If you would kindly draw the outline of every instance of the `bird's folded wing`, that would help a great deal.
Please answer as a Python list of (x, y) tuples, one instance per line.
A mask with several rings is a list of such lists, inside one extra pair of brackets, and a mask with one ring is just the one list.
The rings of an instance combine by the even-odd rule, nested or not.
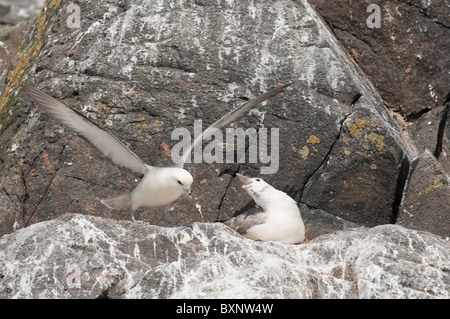
[(265, 223), (267, 218), (267, 214), (260, 208), (253, 208), (248, 211), (230, 219), (225, 222), (226, 225), (243, 235), (247, 232), (247, 230), (254, 226)]
[(260, 103), (273, 97), (283, 91), (293, 83), (289, 83), (278, 87), (260, 95), (244, 104), (231, 110), (218, 120), (212, 124), (197, 137), (185, 153), (184, 153), (180, 162), (175, 164), (182, 168), (186, 160), (191, 156), (191, 152), (198, 143), (202, 143), (203, 135), (208, 134), (211, 129), (216, 128), (220, 129), (227, 126), (232, 123), (247, 115), (253, 108), (257, 107)]
[(88, 140), (94, 146), (104, 155), (112, 160), (116, 164), (141, 174), (145, 174), (151, 167), (142, 162), (140, 158), (115, 137), (101, 128), (84, 116), (48, 95), (33, 87), (26, 85), (22, 85), (22, 91), (27, 95), (34, 100), (38, 107), (44, 110), (61, 124), (71, 129)]

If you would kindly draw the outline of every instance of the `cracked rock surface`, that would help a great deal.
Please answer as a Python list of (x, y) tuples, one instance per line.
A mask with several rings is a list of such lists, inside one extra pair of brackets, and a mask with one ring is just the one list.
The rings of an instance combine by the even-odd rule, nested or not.
[[(414, 151), (414, 157), (402, 161), (392, 207), (391, 222), (407, 222), (410, 227), (431, 231), (447, 238), (450, 233), (450, 198), (449, 193), (450, 151), (450, 122), (448, 113), (450, 93), (448, 84), (450, 80), (450, 62), (446, 52), (450, 47), (450, 20), (448, 14), (448, 1), (440, 0), (431, 2), (421, 1), (397, 0), (379, 3), (380, 28), (366, 28), (367, 8), (374, 2), (367, 0), (354, 2), (342, 0), (335, 1), (332, 5), (322, 0), (310, 0), (353, 59), (370, 79), (383, 99), (383, 102), (397, 122), (404, 140)], [(329, 206), (337, 204), (331, 202), (324, 204)], [(419, 162), (419, 171), (414, 169)], [(431, 165), (426, 170), (424, 165)], [(441, 192), (448, 195), (442, 196)]]
[(380, 11), (380, 28), (367, 28), (366, 21), (370, 15), (367, 11), (368, 6), (375, 2), (368, 0), (354, 1), (338, 0), (331, 5), (323, 0), (312, 0), (310, 1), (331, 27), (336, 36), (352, 57), (370, 78), (372, 82), (382, 96), (384, 101), (388, 107), (400, 113), (407, 119), (413, 120), (425, 112), (443, 105), (448, 97), (450, 76), (448, 72), (450, 62), (445, 51), (450, 45), (450, 18), (448, 14), (449, 5), (447, 0), (425, 1), (397, 0), (378, 3)]
[[(272, 129), (278, 128), (280, 136), (280, 160), (277, 174), (264, 176), (267, 181), (298, 199), (309, 177), (323, 162), (339, 134), (342, 122), (351, 111), (351, 105), (361, 93), (360, 85), (347, 70), (347, 62), (333, 52), (340, 49), (309, 5), (282, 1), (268, 8), (262, 3), (211, 4), (187, 3), (183, 5), (165, 2), (158, 5), (152, 2), (99, 2), (94, 11), (82, 6), (83, 16), (80, 29), (73, 30), (64, 23), (66, 2), (62, 1), (58, 6), (48, 4), (26, 36), (17, 67), (9, 74), (11, 86), (23, 73), (34, 74), (28, 81), (83, 112), (87, 116), (122, 140), (142, 158), (153, 165), (167, 165), (171, 163), (170, 148), (176, 143), (169, 138), (175, 127), (186, 127), (192, 131), (194, 119), (202, 119), (205, 127), (233, 107), (283, 82), (294, 82), (293, 88), (280, 97), (271, 100), (235, 126), (245, 129), (251, 127)], [(29, 101), (20, 96), (13, 102), (10, 85), (3, 96), (6, 112), (13, 112), (2, 123), (2, 139), (10, 142), (2, 144), (2, 200), (8, 205), (3, 232), (53, 218), (64, 212), (76, 212), (127, 220), (128, 212), (107, 211), (99, 199), (117, 195), (135, 187), (138, 177), (120, 169), (101, 158), (88, 144), (38, 111)], [(236, 171), (257, 177), (260, 168), (268, 163), (253, 163), (192, 164), (187, 167), (195, 179), (192, 190), (195, 204), (180, 200), (175, 203), (171, 218), (177, 222), (200, 221), (212, 222), (228, 218), (252, 203), (234, 179)], [(155, 224), (165, 224), (157, 210), (138, 211), (140, 218)], [(26, 65), (19, 61), (29, 61)]]
[[(79, 213), (127, 220), (129, 212), (107, 210), (100, 202), (101, 198), (116, 196), (133, 188), (140, 178), (102, 159), (89, 144), (37, 110), (31, 102), (16, 92), (18, 80), (31, 83), (79, 111), (122, 140), (145, 161), (153, 165), (170, 165), (170, 148), (179, 140), (171, 140), (171, 132), (178, 127), (186, 127), (193, 133), (194, 119), (201, 119), (204, 128), (231, 108), (283, 82), (295, 83), (282, 96), (271, 100), (235, 125), (240, 128), (266, 128), (268, 140), (274, 128), (279, 130), (279, 163), (246, 162), (222, 163), (194, 163), (186, 166), (194, 177), (193, 191), (194, 203), (177, 200), (169, 217), (179, 223), (193, 221), (212, 222), (229, 218), (253, 205), (234, 177), (236, 172), (258, 177), (261, 167), (277, 166), (277, 173), (263, 176), (273, 186), (283, 190), (301, 203), (360, 225), (371, 226), (397, 221), (412, 164), (417, 157), (417, 149), (405, 136), (368, 79), (357, 66), (308, 2), (277, 1), (268, 5), (261, 1), (216, 3), (187, 2), (183, 3), (138, 1), (131, 3), (119, 1), (99, 1), (94, 10), (89, 3), (79, 5), (83, 15), (79, 30), (69, 27), (66, 1), (48, 1), (24, 38), (2, 98), (1, 188), (0, 193), (2, 234), (37, 222), (54, 218), (64, 213)], [(157, 209), (140, 209), (139, 218), (156, 225), (166, 224)], [(445, 236), (447, 228), (430, 230)], [(444, 190), (449, 184), (441, 180)]]
[[(354, 23), (365, 24), (366, 14), (359, 3), (344, 26), (338, 10), (331, 16), (321, 2), (312, 0), (329, 25), (325, 23), (308, 1), (175, 2), (171, 1), (103, 1), (80, 3), (80, 28), (70, 27), (67, 6), (73, 2), (49, 0), (27, 31), (6, 77), (6, 85), (0, 101), (0, 234), (7, 234), (28, 226), (74, 213), (128, 221), (130, 212), (108, 210), (99, 200), (129, 191), (138, 183), (139, 177), (112, 164), (101, 156), (86, 142), (42, 113), (17, 90), (20, 81), (32, 84), (77, 110), (119, 138), (147, 163), (154, 165), (171, 165), (171, 148), (179, 141), (170, 137), (175, 128), (186, 127), (193, 134), (194, 120), (201, 119), (204, 128), (232, 108), (281, 83), (294, 83), (283, 95), (270, 100), (236, 124), (235, 128), (256, 128), (261, 134), (266, 128), (269, 141), (274, 128), (279, 132), (279, 161), (238, 162), (226, 163), (225, 153), (233, 149), (225, 142), (223, 163), (193, 163), (186, 166), (194, 177), (192, 203), (179, 198), (168, 215), (177, 223), (196, 222), (214, 223), (244, 211), (254, 205), (234, 176), (237, 172), (250, 176), (260, 176), (298, 201), (310, 239), (335, 230), (359, 226), (372, 227), (385, 224), (397, 224), (447, 237), (450, 233), (449, 160), (450, 124), (445, 83), (448, 75), (441, 72), (449, 61), (437, 57), (435, 63), (423, 65), (431, 54), (427, 51), (416, 53), (422, 58), (412, 61), (406, 55), (408, 41), (395, 42), (394, 51), (404, 58), (392, 74), (376, 54), (398, 29), (387, 22), (379, 32), (393, 32), (377, 36), (376, 30), (361, 29), (363, 43), (371, 44), (367, 52), (346, 40)], [(404, 14), (428, 13), (419, 21), (442, 47), (448, 47), (448, 23), (435, 7), (419, 8), (399, 0), (397, 16), (392, 15), (395, 23)], [(137, 212), (138, 218), (159, 226), (168, 225), (157, 209), (142, 209)], [(419, 86), (419, 76), (430, 78), (426, 95)], [(273, 165), (278, 169), (276, 174), (261, 175), (261, 169)], [(170, 296), (174, 291), (156, 293), (152, 296)], [(382, 12), (394, 12), (388, 4)], [(355, 296), (351, 286), (347, 296)]]
[(54, 220), (36, 224), (0, 238), (0, 298), (250, 298), (437, 298), (448, 299), (450, 288), (450, 243), (431, 233), (412, 230), (396, 225), (383, 225), (368, 229), (363, 227), (321, 236), (306, 244), (290, 245), (274, 242), (256, 242), (242, 237), (221, 223), (195, 223), (192, 228), (179, 227), (167, 228), (75, 214), (65, 214)]
[[(450, 116), (448, 100), (448, 17), (441, 14), (444, 2), (391, 1), (382, 7), (383, 29), (365, 29), (367, 1), (352, 2), (338, 1), (332, 6), (323, 1), (144, 1), (105, 0), (80, 2), (80, 28), (70, 27), (69, 0), (48, 0), (28, 29), (7, 74), (0, 102), (0, 236), (0, 296), (6, 298), (21, 297), (50, 297), (167, 298), (172, 297), (325, 298), (448, 298), (449, 274), (450, 192)], [(18, 91), (19, 81), (34, 85), (80, 112), (116, 136), (150, 165), (171, 165), (171, 148), (179, 141), (170, 137), (175, 128), (185, 127), (194, 135), (194, 120), (202, 119), (203, 129), (232, 108), (281, 83), (294, 83), (283, 95), (268, 101), (236, 124), (235, 128), (266, 130), (269, 141), (274, 128), (279, 131), (279, 159), (277, 174), (261, 175), (260, 169), (277, 163), (271, 162), (226, 162), (224, 153), (223, 163), (193, 163), (185, 166), (194, 176), (192, 204), (180, 197), (168, 215), (176, 223), (194, 222), (192, 228), (169, 228), (157, 209), (139, 209), (137, 217), (154, 225), (150, 226), (131, 224), (128, 211), (108, 210), (99, 200), (126, 192), (137, 184), (140, 177), (116, 166), (100, 156), (88, 143), (51, 119)], [(297, 246), (246, 240), (218, 222), (254, 206), (234, 175), (238, 172), (248, 176), (258, 176), (292, 196), (298, 203), (311, 242)], [(407, 22), (410, 30), (399, 28)]]

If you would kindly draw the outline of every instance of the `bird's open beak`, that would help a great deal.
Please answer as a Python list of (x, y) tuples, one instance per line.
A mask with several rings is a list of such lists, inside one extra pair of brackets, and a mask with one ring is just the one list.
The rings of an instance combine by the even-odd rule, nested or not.
[(247, 189), (250, 187), (251, 187), (252, 181), (250, 178), (245, 176), (238, 173), (236, 173), (236, 174), (242, 183), (243, 183), (242, 188)]
[(184, 190), (184, 194), (187, 196), (189, 201), (192, 202), (193, 200), (192, 195), (191, 197), (191, 192), (190, 188), (185, 188)]

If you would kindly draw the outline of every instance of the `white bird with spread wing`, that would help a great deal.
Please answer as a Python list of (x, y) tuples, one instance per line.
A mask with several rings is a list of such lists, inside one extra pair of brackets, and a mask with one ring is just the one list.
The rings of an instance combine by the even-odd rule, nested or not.
[(267, 241), (277, 241), (289, 244), (295, 244), (303, 242), (305, 238), (305, 228), (297, 203), (289, 196), (285, 193), (273, 187), (260, 178), (249, 178), (240, 174), (236, 174), (244, 186), (242, 186), (253, 199), (258, 206), (225, 222), (226, 225), (234, 229), (245, 237), (256, 240)]
[(202, 143), (203, 135), (213, 128), (221, 129), (243, 117), (262, 102), (275, 96), (291, 84), (282, 85), (263, 94), (232, 110), (211, 125), (197, 137), (179, 162), (170, 167), (156, 167), (145, 164), (141, 159), (114, 136), (101, 128), (84, 116), (48, 95), (33, 87), (22, 84), (22, 91), (34, 100), (36, 104), (59, 122), (85, 138), (105, 156), (112, 160), (115, 164), (129, 169), (144, 176), (136, 188), (125, 194), (112, 198), (100, 200), (109, 208), (122, 209), (131, 209), (131, 219), (135, 221), (134, 212), (141, 207), (156, 207), (168, 209), (169, 205), (184, 193), (191, 199), (191, 185), (194, 177), (182, 167), (197, 143)]

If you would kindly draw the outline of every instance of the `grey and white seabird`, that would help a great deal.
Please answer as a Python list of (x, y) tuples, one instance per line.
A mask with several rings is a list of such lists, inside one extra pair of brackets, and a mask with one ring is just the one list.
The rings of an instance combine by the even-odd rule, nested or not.
[(198, 136), (183, 155), (180, 162), (168, 167), (158, 167), (145, 164), (141, 159), (114, 136), (100, 127), (80, 113), (72, 109), (45, 93), (31, 86), (22, 84), (22, 91), (34, 100), (36, 104), (63, 125), (71, 129), (83, 137), (114, 163), (137, 173), (144, 175), (137, 187), (125, 194), (116, 197), (100, 200), (103, 204), (112, 209), (131, 209), (131, 219), (135, 221), (134, 212), (141, 207), (156, 207), (167, 210), (173, 202), (185, 193), (192, 201), (191, 188), (193, 177), (183, 166), (196, 144), (202, 143), (203, 135), (213, 128), (221, 129), (243, 117), (262, 102), (275, 96), (286, 89), (290, 84), (280, 86), (260, 95), (244, 104), (233, 109), (211, 125)]
[(246, 212), (230, 219), (225, 222), (226, 225), (232, 228), (244, 236), (251, 239), (263, 241), (277, 241), (289, 244), (296, 244), (305, 241), (305, 228), (297, 203), (289, 196), (285, 193), (273, 187), (260, 178), (249, 178), (238, 173), (237, 176), (243, 184), (242, 186), (253, 199), (258, 207), (253, 208)]

